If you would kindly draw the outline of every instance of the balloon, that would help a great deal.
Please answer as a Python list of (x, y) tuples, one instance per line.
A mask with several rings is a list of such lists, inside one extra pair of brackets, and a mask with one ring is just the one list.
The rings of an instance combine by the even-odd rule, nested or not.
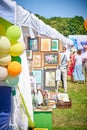
[(17, 26), (13, 25), (11, 26), (7, 29), (6, 34), (7, 38), (11, 41), (16, 41), (20, 38), (21, 34), (20, 28)]
[(84, 23), (84, 26), (87, 31), (87, 18)]
[(19, 61), (17, 62), (21, 63), (21, 58), (19, 56), (13, 57), (12, 55), (12, 60), (10, 61)]
[(5, 53), (9, 52), (10, 47), (10, 43), (8, 39), (4, 36), (1, 36), (0, 39), (0, 51), (1, 53)]
[(8, 76), (8, 72), (6, 68), (5, 67), (1, 67), (0, 65), (0, 81), (3, 80), (5, 80), (7, 77)]
[(22, 70), (22, 67), (20, 63), (16, 61), (13, 61), (9, 63), (8, 68), (8, 74), (11, 76), (18, 76)]
[(0, 36), (5, 35), (5, 30), (4, 26), (0, 23)]
[(0, 58), (5, 57), (10, 54), (8, 53), (6, 53), (0, 52)]
[(18, 84), (19, 80), (19, 76), (14, 77), (9, 75), (6, 80), (6, 84), (7, 82), (9, 86), (14, 87)]
[(0, 65), (3, 66), (7, 66), (11, 61), (11, 57), (8, 53), (6, 56), (0, 58)]
[(10, 52), (9, 50), (10, 55), (16, 57), (14, 56), (19, 56), (20, 55), (24, 52), (24, 48), (22, 44), (20, 43), (16, 43), (18, 44), (15, 44), (10, 47)]

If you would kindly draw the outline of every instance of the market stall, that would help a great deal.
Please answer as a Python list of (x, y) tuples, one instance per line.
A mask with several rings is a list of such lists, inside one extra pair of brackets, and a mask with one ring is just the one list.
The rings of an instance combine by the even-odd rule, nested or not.
[[(39, 86), (41, 85), (40, 83), (48, 89), (49, 86), (50, 88), (50, 84), (46, 82), (47, 75), (50, 74), (48, 75), (52, 74), (51, 78), (55, 79), (55, 69), (58, 63), (58, 41), (60, 41), (59, 43), (61, 46), (61, 42), (62, 42), (67, 45), (71, 45), (73, 44), (72, 40), (69, 39), (65, 37), (53, 28), (52, 28), (44, 23), (40, 20), (33, 14), (19, 6), (17, 4), (15, 1), (7, 0), (1, 0), (0, 5), (0, 26), (3, 31), (1, 31), (0, 36), (4, 36), (5, 38), (5, 32), (6, 32), (8, 37), (6, 39), (10, 38), (9, 35), (11, 36), (15, 34), (16, 36), (16, 32), (15, 29), (11, 29), (11, 31), (8, 31), (7, 30), (13, 25), (14, 28), (16, 26), (20, 35), (18, 38), (13, 40), (11, 39), (9, 40), (12, 40), (11, 43), (12, 47), (15, 42), (21, 43), (23, 44), (19, 45), (19, 50), (16, 46), (13, 50), (12, 48), (11, 56), (9, 59), (9, 63), (12, 59), (11, 57), (13, 57), (20, 56), (20, 58), (15, 59), (14, 57), (14, 61), (19, 60), (16, 62), (21, 62), (19, 65), (19, 63), (13, 66), (20, 66), (21, 63), (22, 70), (19, 76), (15, 79), (15, 83), (14, 80), (14, 78), (10, 77), (10, 84), (7, 84), (6, 87), (10, 86), (11, 92), (8, 94), (10, 95), (12, 91), (13, 92), (13, 96), (12, 101), (14, 102), (9, 102), (9, 103), (12, 107), (12, 115), (11, 115), (13, 120), (12, 125), (16, 124), (16, 126), (17, 126), (24, 130), (27, 127), (34, 127), (33, 120), (33, 112), (32, 101), (31, 90), (29, 72), (30, 72), (28, 66), (27, 61), (26, 52), (23, 48), (23, 52), (22, 50), (21, 53), (16, 52), (16, 54), (20, 54), (19, 55), (15, 55), (15, 51), (20, 50), (21, 46), (26, 49), (26, 42), (24, 44), (24, 39), (26, 41), (26, 37), (30, 37), (31, 39), (34, 38), (39, 37), (40, 39), (39, 43), (38, 45), (36, 41), (37, 47), (42, 47), (40, 48), (35, 48), (31, 48), (32, 51), (36, 51), (34, 52), (33, 53), (33, 58), (38, 60), (38, 56), (40, 60), (39, 59), (40, 63), (39, 64), (35, 63), (36, 61), (35, 62), (33, 72), (35, 76), (38, 72), (41, 75), (40, 80), (36, 79), (36, 81)], [(56, 49), (53, 45), (52, 48), (51, 48), (51, 40), (53, 40), (53, 43), (56, 43)], [(31, 57), (29, 57), (29, 64), (31, 67), (31, 71), (32, 69), (32, 63), (30, 63), (30, 58), (32, 58), (32, 54), (31, 52)], [(1, 79), (0, 81), (0, 85), (2, 88), (2, 83), (3, 81), (7, 77), (4, 77), (4, 79)], [(54, 58), (54, 61), (50, 60), (51, 61), (47, 60), (47, 57), (53, 57), (50, 59)], [(55, 86), (55, 80), (53, 80), (52, 85), (51, 87), (54, 88)], [(42, 59), (41, 55), (45, 55), (44, 62), (41, 61)], [(21, 111), (17, 111), (20, 110), (20, 102), (22, 102), (22, 109)], [(27, 115), (22, 111), (23, 110), (23, 106), (24, 107), (27, 113)], [(23, 116), (25, 116), (26, 125), (25, 123), (22, 119)], [(52, 49), (52, 53), (43, 53), (44, 51), (48, 52), (51, 51), (50, 49)], [(19, 119), (18, 117), (19, 115), (21, 120), (17, 121), (17, 123), (15, 119)], [(44, 41), (46, 43), (47, 41), (46, 48), (44, 48)], [(44, 83), (42, 83), (43, 74), (44, 72)], [(53, 66), (52, 70), (48, 67), (51, 65)], [(7, 61), (5, 65), (6, 67), (8, 66)], [(21, 115), (20, 112), (24, 113), (24, 115)], [(9, 49), (10, 45), (9, 43), (9, 47), (4, 49)], [(39, 53), (40, 49), (41, 49), (41, 54)], [(18, 113), (20, 114), (15, 114), (15, 112)], [(14, 76), (15, 76), (15, 74), (11, 75)], [(14, 110), (14, 105), (15, 107), (15, 111)], [(0, 117), (1, 120), (3, 118), (1, 117)], [(1, 55), (0, 60), (2, 56), (3, 55)], [(0, 67), (2, 66), (0, 63)], [(0, 126), (2, 127), (2, 123)], [(44, 35), (45, 39), (43, 37)], [(38, 51), (37, 53), (37, 49), (38, 49)], [(7, 50), (6, 54), (8, 52)], [(29, 47), (28, 50), (30, 49)], [(48, 50), (43, 50), (46, 49)], [(11, 87), (14, 86), (13, 88)], [(10, 96), (9, 98), (10, 101)], [(14, 30), (14, 34), (13, 32)]]

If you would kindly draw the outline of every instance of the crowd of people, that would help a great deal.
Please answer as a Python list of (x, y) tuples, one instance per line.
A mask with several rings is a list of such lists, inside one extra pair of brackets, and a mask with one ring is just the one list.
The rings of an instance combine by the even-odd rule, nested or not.
[[(76, 49), (72, 47), (70, 51), (70, 53), (67, 53), (66, 47), (63, 47), (61, 52), (60, 53), (61, 60), (59, 68), (61, 72), (61, 76), (62, 86), (64, 88), (64, 92), (67, 93), (67, 76), (70, 76), (72, 82), (73, 81), (77, 81), (75, 82), (82, 81), (85, 83), (87, 80), (87, 75), (86, 77), (87, 69), (87, 45), (84, 45), (82, 50), (82, 48), (80, 49), (79, 47), (76, 51)], [(58, 83), (58, 87), (60, 82), (60, 80)]]

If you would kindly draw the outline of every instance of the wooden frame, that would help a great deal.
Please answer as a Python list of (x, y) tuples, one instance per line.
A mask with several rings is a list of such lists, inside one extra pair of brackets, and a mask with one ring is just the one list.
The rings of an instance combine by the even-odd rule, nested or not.
[(51, 50), (54, 51), (58, 51), (59, 47), (58, 43), (58, 39), (52, 39), (51, 46)]
[(33, 75), (34, 75), (36, 79), (36, 83), (41, 84), (42, 82), (42, 70), (40, 69), (36, 70), (33, 70)]
[(39, 38), (29, 38), (28, 36), (28, 46), (29, 50), (32, 50), (34, 52), (38, 52), (39, 50)]
[(51, 38), (41, 38), (40, 40), (41, 44), (40, 48), (41, 46), (41, 51), (51, 51)]
[(27, 60), (33, 59), (32, 58), (32, 50), (26, 50)]
[(44, 56), (44, 64), (45, 66), (50, 65), (58, 65), (59, 61), (59, 53), (45, 53)]
[(37, 53), (33, 52), (33, 68), (41, 68), (42, 66), (42, 54), (38, 52)]
[(47, 69), (45, 70), (44, 71), (44, 85), (45, 89), (55, 89), (56, 87), (56, 69)]
[(32, 60), (27, 60), (29, 72), (32, 72), (33, 68), (33, 64)]

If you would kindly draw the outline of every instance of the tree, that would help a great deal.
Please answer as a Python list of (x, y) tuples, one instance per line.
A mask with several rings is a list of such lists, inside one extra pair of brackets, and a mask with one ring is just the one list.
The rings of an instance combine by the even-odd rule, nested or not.
[(44, 18), (44, 17), (37, 14), (35, 15), (45, 23), (53, 28), (54, 28), (59, 32), (65, 36), (72, 35), (86, 35), (87, 34), (87, 30), (86, 32), (84, 25), (84, 21), (83, 17), (79, 16), (76, 16), (72, 18), (66, 18), (56, 17), (52, 17), (48, 19), (49, 18)]

